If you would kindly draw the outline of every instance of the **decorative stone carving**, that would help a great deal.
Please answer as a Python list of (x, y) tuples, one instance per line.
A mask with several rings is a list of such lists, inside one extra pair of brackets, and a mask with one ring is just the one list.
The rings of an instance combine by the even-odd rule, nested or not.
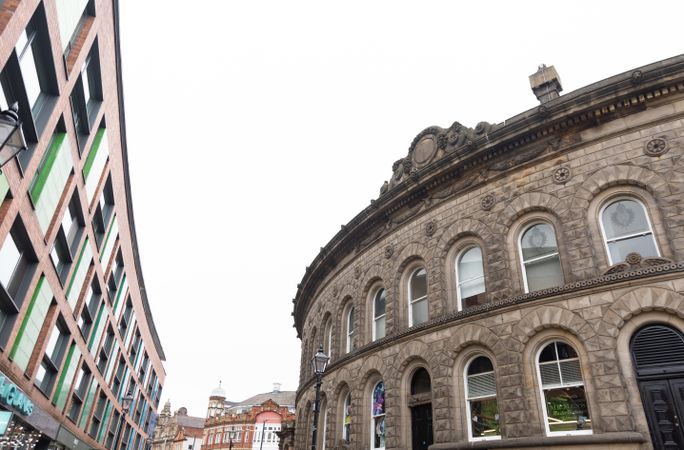
[(558, 184), (563, 184), (567, 182), (571, 177), (571, 172), (569, 168), (565, 167), (559, 167), (554, 171), (553, 178), (554, 182)]
[(354, 278), (358, 280), (360, 278), (362, 271), (360, 266), (355, 266), (354, 269)]
[(644, 153), (648, 156), (659, 156), (665, 154), (669, 150), (669, 146), (667, 141), (663, 138), (655, 138), (648, 141), (645, 145), (644, 149)]
[(641, 82), (643, 79), (643, 73), (639, 70), (635, 70), (637, 71), (632, 72), (631, 77), (631, 82), (636, 85), (637, 84), (641, 83)]
[(386, 246), (384, 250), (384, 255), (386, 259), (388, 259), (392, 257), (394, 253), (394, 248), (392, 244), (390, 244)]
[(332, 289), (332, 294), (334, 298), (338, 298), (337, 297), (339, 293), (339, 289), (338, 285), (334, 285)]
[(651, 257), (643, 258), (638, 252), (631, 252), (626, 256), (625, 261), (611, 266), (603, 275), (608, 275), (623, 272), (629, 272), (639, 270), (650, 267), (668, 264), (673, 264), (673, 261), (669, 259), (661, 257)]
[(425, 232), (428, 237), (432, 236), (436, 233), (437, 226), (435, 221), (430, 221), (425, 224)]
[(482, 198), (481, 202), (481, 206), (483, 210), (487, 211), (491, 210), (495, 203), (495, 199), (493, 194), (487, 194)]

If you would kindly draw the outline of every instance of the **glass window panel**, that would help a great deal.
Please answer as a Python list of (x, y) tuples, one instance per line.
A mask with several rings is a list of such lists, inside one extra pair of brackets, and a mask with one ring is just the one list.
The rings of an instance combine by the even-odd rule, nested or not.
[(384, 337), (385, 337), (386, 331), (386, 319), (384, 316), (375, 320), (375, 339), (380, 339)]
[(372, 398), (373, 402), (372, 409), (373, 415), (376, 416), (381, 414), (385, 414), (385, 391), (384, 384), (385, 383), (381, 382), (376, 385), (374, 389)]
[(414, 272), (411, 278), (410, 287), (410, 291), (411, 301), (427, 295), (427, 287), (426, 272), (424, 268), (420, 268)]
[(562, 380), (564, 385), (576, 383), (580, 384), (584, 382), (583, 381), (581, 373), (580, 364), (578, 359), (562, 361), (560, 361), (559, 364)]
[(557, 385), (561, 384), (561, 381), (558, 364), (555, 361), (550, 363), (544, 363), (539, 365), (542, 386)]
[(377, 293), (375, 297), (374, 304), (374, 316), (376, 318), (385, 314), (386, 306), (386, 293), (385, 289), (380, 289)]
[(551, 257), (525, 264), (527, 280), (528, 290), (530, 292), (563, 285), (563, 275), (561, 269), (559, 256), (556, 255)]
[(465, 282), (459, 286), (460, 290), (460, 297), (462, 300), (485, 292), (485, 288), (484, 277), (466, 282)]
[(609, 240), (623, 236), (643, 232), (650, 232), (650, 229), (644, 208), (640, 203), (634, 200), (625, 199), (614, 202), (605, 208), (602, 219), (606, 237)]
[(549, 429), (552, 432), (574, 431), (581, 430), (590, 430), (592, 429), (585, 393), (584, 386), (577, 386), (544, 390), (545, 403), (546, 407)]
[(479, 438), (500, 435), (498, 406), (496, 398), (472, 400), (470, 400), (471, 429), (473, 438)]
[(11, 235), (8, 235), (0, 251), (0, 280), (5, 288), (8, 288), (13, 274), (21, 255)]
[(59, 341), (60, 331), (56, 325), (52, 331), (49, 338), (47, 347), (45, 353), (55, 363), (56, 350), (58, 350), (57, 345)]
[(412, 395), (431, 392), (431, 380), (429, 374), (425, 368), (421, 368), (416, 371), (412, 378), (411, 385), (411, 393)]
[(544, 362), (553, 361), (557, 360), (556, 351), (556, 347), (555, 343), (551, 343), (544, 347), (544, 348), (540, 354), (539, 358), (539, 362)]
[(576, 358), (579, 356), (576, 352), (573, 347), (563, 342), (558, 341), (555, 344), (557, 350), (558, 358), (559, 360)]
[(554, 231), (552, 226), (547, 223), (539, 223), (526, 230), (521, 239), (522, 252), (524, 261), (546, 255), (552, 254), (557, 252), (557, 245)]
[(633, 252), (637, 252), (643, 257), (658, 256), (658, 252), (652, 234), (641, 236), (637, 236), (630, 238), (608, 243), (608, 246), (612, 262), (615, 263), (625, 261), (627, 254)]
[(473, 247), (463, 253), (459, 261), (458, 272), (459, 281), (462, 282), (484, 276), (483, 269), (482, 253), (480, 247)]
[(489, 358), (483, 356), (479, 356), (470, 363), (468, 367), (468, 375), (475, 375), (480, 373), (491, 372), (494, 370), (493, 366)]
[(474, 398), (492, 396), (496, 396), (496, 387), (495, 372), (488, 372), (474, 375), (469, 375), (467, 379), (468, 387), (468, 393), (467, 391), (468, 398)]
[(423, 299), (423, 300), (415, 302), (411, 305), (412, 311), (412, 326), (428, 321), (428, 304), (427, 299)]
[(22, 75), (28, 100), (32, 108), (34, 107), (41, 92), (40, 82), (38, 76), (36, 63), (31, 42), (26, 42), (29, 40), (25, 30), (19, 44), (24, 46), (23, 50), (18, 44), (17, 48), (17, 52), (19, 55), (19, 62)]
[(373, 418), (373, 448), (385, 448), (385, 415)]

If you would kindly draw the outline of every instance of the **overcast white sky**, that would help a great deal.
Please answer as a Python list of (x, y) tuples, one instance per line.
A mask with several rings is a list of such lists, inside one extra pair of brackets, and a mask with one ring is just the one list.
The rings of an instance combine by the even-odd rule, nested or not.
[(221, 379), (231, 401), (271, 390), (273, 382), (283, 382), (283, 390), (297, 390), (300, 343), (292, 326), (292, 299), (307, 265), (338, 230), (378, 195), (381, 184), (390, 177), (392, 162), (406, 155), (413, 137), (429, 125), (450, 126), (455, 120), (473, 128), (479, 121), (500, 122), (538, 104), (527, 81), (540, 63), (556, 66), (566, 93), (616, 74), (684, 52), (681, 30), (684, 2), (635, 2), (415, 1), (218, 1), (121, 0), (121, 36), (129, 153), (134, 204), (141, 259), (150, 302), (167, 359), (163, 402), (170, 398), (174, 410), (186, 405), (191, 415), (205, 415), (208, 395)]

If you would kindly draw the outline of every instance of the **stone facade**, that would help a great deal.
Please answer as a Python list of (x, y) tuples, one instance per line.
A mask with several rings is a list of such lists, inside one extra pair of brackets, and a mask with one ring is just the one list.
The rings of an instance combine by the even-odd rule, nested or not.
[[(385, 448), (412, 449), (409, 385), (417, 367), (429, 371), (434, 448), (606, 448), (651, 448), (660, 444), (650, 433), (629, 344), (634, 333), (646, 324), (661, 323), (684, 332), (684, 113), (684, 57), (676, 57), (613, 77), (566, 95), (541, 97), (542, 105), (499, 124), (482, 123), (470, 130), (457, 123), (448, 129), (431, 127), (418, 134), (405, 157), (394, 164), (392, 180), (383, 184), (380, 197), (347, 224), (323, 249), (308, 268), (293, 301), (295, 324), (303, 345), (297, 405), (296, 449), (310, 447), (314, 383), (309, 360), (321, 343), (332, 356), (323, 380), (319, 447), (361, 449), (371, 447), (371, 389), (381, 379), (385, 389)], [(547, 431), (536, 359), (542, 345), (556, 340), (568, 343), (577, 351), (591, 420), (592, 433), (559, 435)], [(633, 198), (644, 206), (659, 253), (650, 259), (636, 253), (611, 264), (599, 217), (607, 202), (617, 198)], [(494, 364), (501, 439), (469, 441), (463, 370), (474, 355), (486, 355)], [(534, 222), (546, 222), (554, 228), (563, 282), (559, 285), (528, 293), (519, 250), (521, 232)], [(456, 255), (469, 244), (482, 249), (486, 291), (483, 302), (471, 307), (460, 307), (456, 292)], [(407, 282), (416, 266), (427, 271), (428, 321), (410, 327)], [(372, 295), (379, 285), (386, 289), (386, 337), (373, 341)], [(343, 440), (343, 401), (351, 393), (351, 421), (348, 440)], [(353, 305), (353, 348), (347, 348), (348, 312)]]

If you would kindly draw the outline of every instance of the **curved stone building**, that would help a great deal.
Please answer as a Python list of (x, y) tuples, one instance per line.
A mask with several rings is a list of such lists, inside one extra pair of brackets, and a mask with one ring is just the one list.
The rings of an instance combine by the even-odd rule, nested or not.
[(455, 122), (450, 128), (430, 127), (419, 133), (409, 147), (408, 155), (394, 163), (392, 179), (381, 187), (381, 195), (339, 231), (309, 265), (297, 291), (293, 314), (302, 349), (300, 384), (297, 395), (296, 449), (310, 447), (315, 381), (309, 361), (320, 344), (332, 360), (323, 376), (317, 448), (334, 449), (442, 449), (473, 448), (684, 448), (684, 434), (679, 422), (684, 412), (684, 154), (684, 55), (624, 73), (560, 97), (561, 82), (553, 67), (542, 66), (529, 80), (540, 105), (498, 124), (480, 123), (472, 129)]

